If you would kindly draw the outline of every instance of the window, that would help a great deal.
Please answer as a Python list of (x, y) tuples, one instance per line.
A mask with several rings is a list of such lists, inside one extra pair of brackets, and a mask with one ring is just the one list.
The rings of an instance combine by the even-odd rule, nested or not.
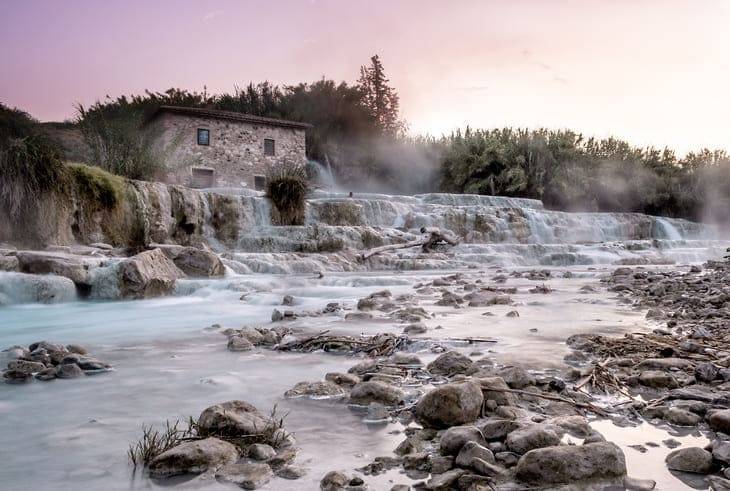
[(274, 156), (275, 154), (275, 140), (271, 139), (264, 139), (264, 155), (269, 156)]
[(266, 185), (266, 180), (265, 176), (256, 175), (255, 177), (254, 175), (254, 184), (255, 190), (260, 190), (258, 191), (264, 190), (264, 189)]
[(192, 170), (192, 180), (191, 187), (196, 188), (208, 188), (213, 187), (214, 183), (214, 170), (209, 168), (193, 167)]
[(199, 129), (201, 128), (197, 129), (197, 141), (198, 145), (201, 145), (208, 146), (210, 141), (210, 133), (208, 129)]

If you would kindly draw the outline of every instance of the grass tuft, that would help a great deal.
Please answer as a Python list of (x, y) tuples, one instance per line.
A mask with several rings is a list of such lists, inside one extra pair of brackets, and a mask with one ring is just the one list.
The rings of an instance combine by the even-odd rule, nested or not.
[(282, 163), (271, 168), (267, 176), (266, 189), (266, 195), (273, 203), (278, 213), (278, 220), (280, 225), (303, 225), (305, 216), (306, 204), (306, 198), (310, 191), (310, 183), (308, 179), (305, 166), (291, 163)]

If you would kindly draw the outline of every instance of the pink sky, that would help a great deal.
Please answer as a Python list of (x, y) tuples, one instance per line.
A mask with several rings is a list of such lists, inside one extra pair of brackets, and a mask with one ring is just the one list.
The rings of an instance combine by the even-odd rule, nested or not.
[(616, 135), (638, 144), (668, 145), (682, 152), (704, 146), (730, 148), (730, 2), (722, 0), (612, 0), (396, 1), (294, 0), (282, 1), (188, 0), (170, 1), (25, 0), (4, 3), (0, 27), (1, 58), (0, 102), (27, 110), (41, 120), (60, 120), (74, 115), (73, 103), (87, 104), (105, 96), (177, 87), (215, 92), (229, 91), (252, 80), (286, 84), (326, 77), (354, 82), (359, 68), (374, 53), (380, 54), (393, 85), (400, 91), (403, 113), (413, 133), (439, 134), (467, 124), (476, 127), (514, 126), (572, 128), (594, 136)]

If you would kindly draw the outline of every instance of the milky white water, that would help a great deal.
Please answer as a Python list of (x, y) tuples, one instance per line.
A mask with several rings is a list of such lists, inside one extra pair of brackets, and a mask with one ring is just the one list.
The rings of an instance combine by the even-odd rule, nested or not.
[[(286, 400), (282, 394), (298, 382), (320, 380), (327, 371), (345, 371), (358, 361), (350, 357), (322, 353), (300, 354), (275, 352), (263, 349), (242, 353), (227, 352), (225, 336), (206, 328), (215, 323), (228, 327), (269, 324), (271, 312), (286, 293), (296, 297), (295, 312), (316, 310), (335, 300), (352, 308), (358, 299), (385, 287), (395, 294), (414, 293), (413, 284), (445, 275), (442, 271), (411, 273), (339, 273), (316, 279), (309, 275), (231, 275), (221, 280), (181, 281), (178, 296), (154, 300), (13, 305), (0, 309), (0, 346), (24, 345), (41, 340), (84, 344), (97, 357), (114, 365), (115, 372), (80, 379), (36, 382), (20, 386), (0, 384), (0, 463), (2, 489), (151, 489), (161, 486), (140, 474), (133, 476), (125, 454), (128, 444), (139, 436), (141, 423), (154, 424), (198, 414), (209, 405), (231, 399), (245, 399), (265, 411), (275, 404), (288, 415), (285, 426), (295, 434), (301, 451), (296, 461), (309, 469), (308, 475), (297, 481), (274, 479), (264, 489), (316, 489), (323, 474), (336, 468), (350, 473), (381, 455), (389, 455), (403, 437), (399, 424), (369, 426), (362, 417), (336, 401)], [(546, 282), (554, 291), (549, 294), (530, 294), (526, 290), (542, 282), (511, 278), (503, 286), (519, 288), (513, 299), (518, 305), (458, 309), (433, 306), (433, 297), (420, 305), (437, 315), (426, 322), (432, 329), (424, 336), (446, 340), (453, 337), (476, 336), (494, 338), (498, 343), (450, 344), (468, 354), (488, 355), (501, 364), (519, 363), (529, 367), (564, 368), (565, 337), (578, 332), (618, 333), (646, 329), (643, 313), (618, 304), (609, 293), (579, 293), (583, 284), (597, 285), (598, 277), (607, 271), (573, 267), (573, 279), (554, 278)], [(633, 477), (657, 479), (660, 489), (680, 489), (685, 485), (667, 471), (662, 458), (669, 450), (662, 447), (643, 455), (625, 445), (667, 439), (667, 433), (649, 425), (624, 429), (597, 422), (599, 429), (624, 447)], [(315, 332), (324, 329), (351, 334), (401, 331), (402, 327), (388, 320), (345, 322), (342, 314), (300, 318), (291, 325)], [(395, 470), (378, 477), (364, 477), (372, 489), (389, 489), (393, 484), (410, 482)], [(179, 485), (181, 489), (232, 489), (213, 481), (196, 478)], [(480, 276), (487, 282), (496, 272), (485, 269)], [(520, 318), (504, 317), (507, 310), (519, 310)], [(432, 353), (419, 353), (424, 363), (436, 357)], [(702, 438), (687, 436), (685, 445)]]

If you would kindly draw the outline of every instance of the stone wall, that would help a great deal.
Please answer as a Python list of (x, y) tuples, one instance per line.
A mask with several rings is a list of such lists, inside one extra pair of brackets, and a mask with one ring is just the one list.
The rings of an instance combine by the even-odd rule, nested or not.
[[(154, 123), (161, 134), (161, 140), (167, 150), (167, 164), (170, 170), (166, 178), (169, 183), (191, 186), (193, 169), (198, 167), (214, 170), (214, 187), (241, 187), (243, 183), (249, 188), (254, 189), (254, 176), (265, 176), (270, 167), (279, 162), (293, 162), (302, 164), (306, 162), (305, 131), (301, 129), (168, 113), (161, 113)], [(200, 128), (209, 130), (209, 145), (198, 145), (197, 131)], [(273, 139), (275, 143), (275, 156), (264, 155), (264, 139)]]

